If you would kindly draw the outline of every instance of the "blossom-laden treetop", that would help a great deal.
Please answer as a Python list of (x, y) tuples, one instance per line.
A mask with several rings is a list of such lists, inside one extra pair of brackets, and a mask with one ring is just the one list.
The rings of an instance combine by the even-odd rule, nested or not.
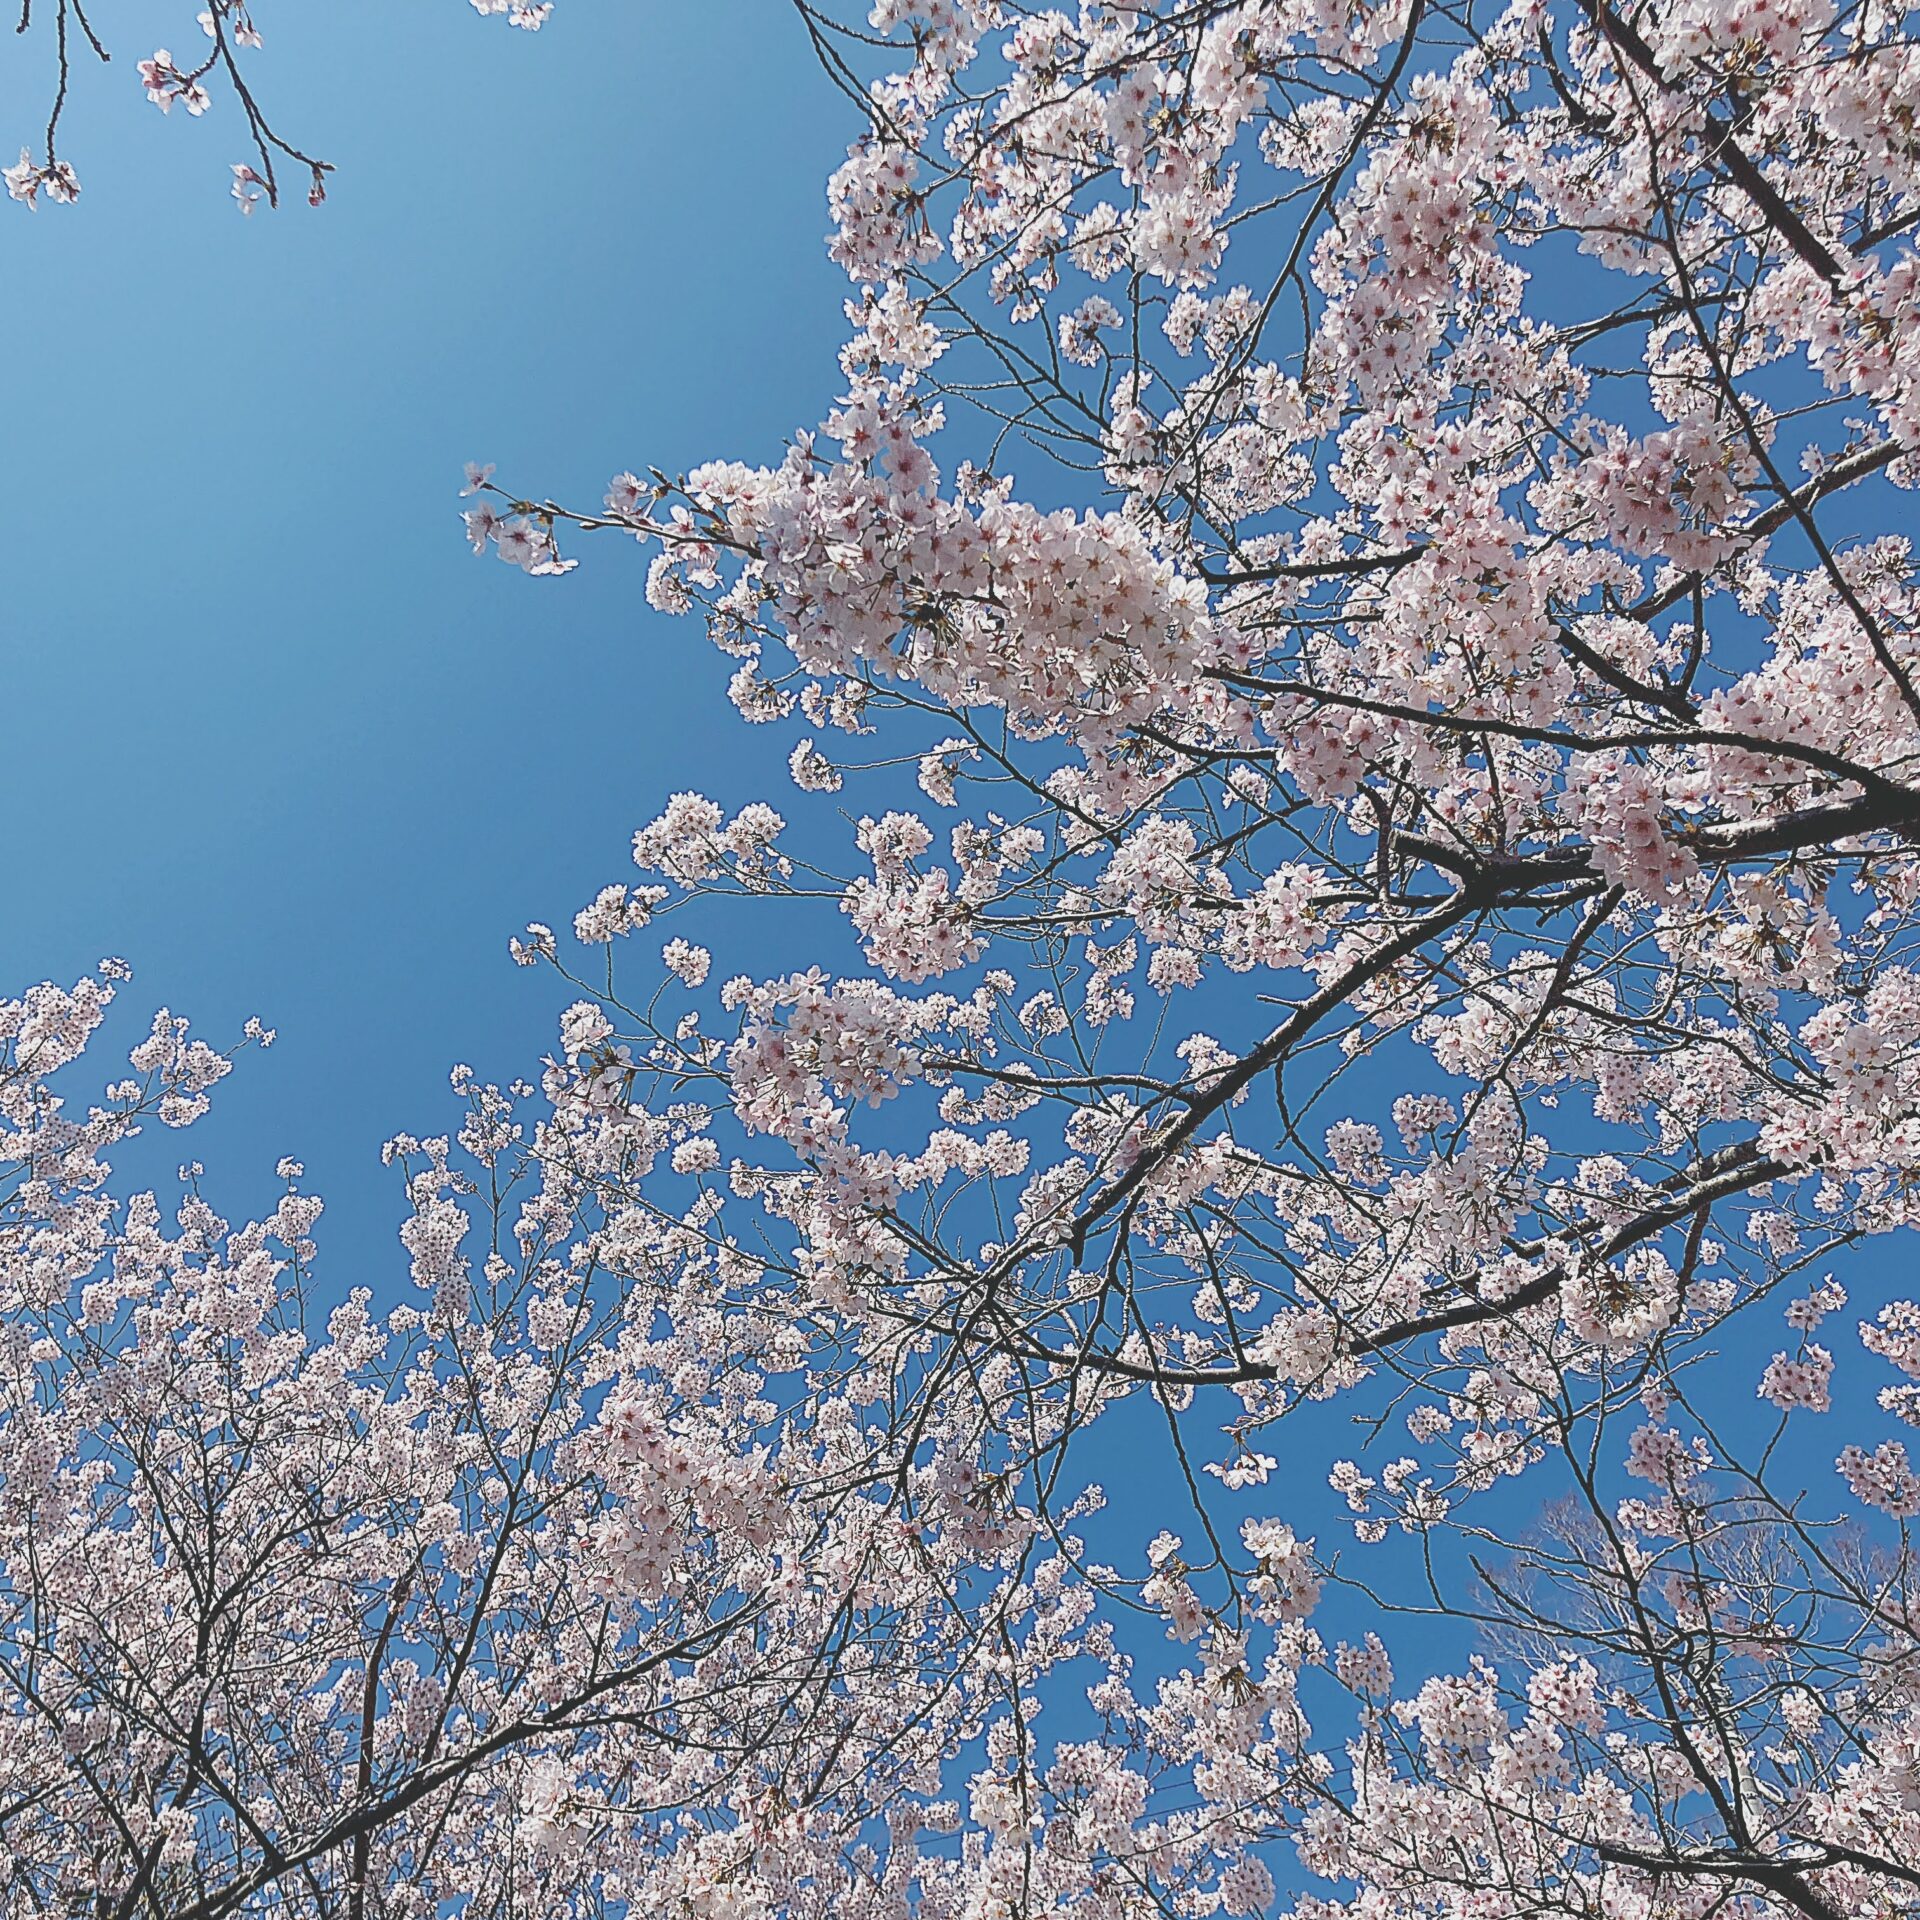
[[(622, 474), (591, 512), (468, 475), (473, 546), (554, 576), (608, 531), (646, 546), (651, 605), (705, 620), (743, 725), (767, 730), (760, 799), (671, 794), (567, 939), (536, 923), (513, 954), (573, 983), (552, 1058), (505, 1088), (457, 1070), (458, 1132), (396, 1141), (412, 1287), (330, 1289), (297, 1165), (262, 1221), (113, 1188), (105, 1156), (147, 1117), (187, 1125), (231, 1064), (165, 1012), (93, 1104), (65, 1094), (125, 969), (0, 1007), (7, 1193), (0, 1221), (0, 1882), (8, 1911), (156, 1920), (657, 1914), (715, 1920), (1111, 1920), (1278, 1913), (1296, 1920), (1888, 1920), (1920, 1914), (1920, 1461), (1920, 1303), (1909, 1297), (1920, 1197), (1920, 637), (1908, 503), (1920, 469), (1920, 21), (1880, 0), (1114, 0), (1054, 11), (983, 0), (886, 0), (845, 18), (799, 0), (792, 31), (843, 91), (852, 143), (826, 194), (850, 298), (832, 411), (763, 461)], [(214, 0), (208, 63), (143, 62), (149, 97), (197, 114), (255, 36), (243, 6)], [(51, 136), (7, 176), (17, 199), (73, 197)]]

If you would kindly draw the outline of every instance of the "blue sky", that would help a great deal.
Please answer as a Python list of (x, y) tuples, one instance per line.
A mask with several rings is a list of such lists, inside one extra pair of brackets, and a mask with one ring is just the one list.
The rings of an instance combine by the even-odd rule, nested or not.
[[(327, 1202), (322, 1269), (397, 1258), (398, 1187), (375, 1165), (382, 1138), (451, 1124), (445, 1070), (458, 1059), (498, 1079), (528, 1069), (549, 1043), (562, 985), (509, 964), (505, 940), (531, 917), (561, 925), (605, 881), (631, 876), (625, 841), (675, 787), (733, 788), (716, 760), (738, 737), (720, 659), (698, 631), (645, 608), (642, 555), (603, 540), (570, 579), (538, 582), (467, 552), (455, 510), (463, 460), (497, 460), (502, 478), (589, 506), (624, 465), (771, 456), (831, 398), (845, 279), (824, 259), (824, 181), (848, 138), (848, 117), (777, 0), (646, 6), (569, 1), (537, 36), (477, 18), (461, 0), (259, 8), (258, 96), (284, 136), (337, 163), (328, 206), (241, 218), (226, 193), (243, 128), (227, 95), (199, 122), (148, 106), (135, 78), (161, 10), (121, 1), (94, 9), (115, 64), (79, 69), (60, 144), (84, 185), (77, 208), (1, 208), (14, 310), (6, 421), (17, 494), (8, 605), (8, 911), (0, 922), (0, 992), (74, 975), (111, 951), (137, 969), (116, 1042), (167, 1003), (218, 1043), (257, 1011), (281, 1036), (222, 1087), (210, 1122), (159, 1150), (207, 1160), (217, 1203), (237, 1212), (269, 1195), (275, 1158), (294, 1152)], [(0, 143), (9, 159), (46, 119), (52, 46), (9, 37), (0, 71)], [(183, 3), (164, 20), (183, 59), (197, 32)]]

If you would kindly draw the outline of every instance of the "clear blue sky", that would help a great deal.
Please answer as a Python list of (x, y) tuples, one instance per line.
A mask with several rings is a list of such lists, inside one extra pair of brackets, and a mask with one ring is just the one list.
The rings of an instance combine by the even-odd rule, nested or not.
[[(505, 1079), (549, 1046), (562, 985), (509, 964), (505, 940), (531, 917), (561, 925), (602, 883), (631, 876), (626, 839), (675, 787), (734, 788), (717, 759), (739, 736), (722, 694), (728, 668), (691, 623), (647, 611), (640, 553), (603, 539), (571, 579), (539, 582), (466, 550), (455, 510), (463, 460), (497, 460), (502, 478), (589, 506), (624, 465), (770, 457), (831, 398), (845, 280), (824, 258), (824, 182), (851, 128), (782, 0), (567, 0), (536, 36), (477, 18), (463, 0), (349, 0), (258, 10), (268, 47), (252, 61), (261, 100), (286, 136), (337, 163), (330, 205), (241, 218), (227, 194), (230, 162), (246, 157), (238, 108), (224, 95), (200, 122), (147, 105), (133, 70), (159, 37), (185, 56), (194, 8), (117, 2), (94, 10), (115, 64), (80, 68), (61, 141), (84, 185), (77, 208), (0, 208), (12, 309), (5, 420), (15, 493), (6, 603), (6, 912), (0, 919), (0, 993), (123, 953), (137, 969), (118, 1041), (165, 1003), (221, 1042), (257, 1011), (281, 1036), (225, 1083), (206, 1126), (162, 1146), (164, 1168), (190, 1151), (210, 1164), (215, 1202), (238, 1213), (270, 1193), (275, 1158), (295, 1152), (329, 1205), (321, 1261), (334, 1284), (393, 1284), (401, 1193), (374, 1158), (389, 1133), (446, 1129), (451, 1062)], [(9, 160), (46, 119), (51, 44), (0, 44), (0, 144)]]

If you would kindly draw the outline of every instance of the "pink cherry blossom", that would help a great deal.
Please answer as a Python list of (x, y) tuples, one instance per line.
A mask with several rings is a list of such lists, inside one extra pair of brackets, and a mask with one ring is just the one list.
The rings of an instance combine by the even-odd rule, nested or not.
[[(445, 1126), (389, 1143), (398, 1250), (384, 1279), (326, 1281), (324, 1218), (292, 1158), (271, 1211), (236, 1227), (193, 1162), (165, 1204), (110, 1165), (138, 1128), (198, 1125), (232, 1062), (162, 1010), (97, 1095), (88, 1075), (125, 968), (0, 1004), (0, 1508), (3, 1845), (22, 1910), (426, 1917), (454, 1911), (1085, 1920), (1278, 1912), (1297, 1920), (1819, 1920), (1910, 1912), (1920, 1853), (1919, 1310), (1903, 1281), (1920, 1212), (1920, 598), (1908, 525), (1920, 431), (1914, 20), (1807, 0), (1519, 1), (1484, 14), (1290, 0), (1016, 9), (981, 0), (883, 0), (843, 17), (810, 4), (801, 33), (855, 97), (826, 199), (847, 329), (817, 428), (669, 474), (641, 450), (588, 510), (467, 475), (469, 543), (547, 578), (608, 532), (646, 547), (635, 602), (705, 626), (741, 733), (725, 786), (646, 802), (627, 874), (540, 910), (509, 953), (561, 982), (552, 1050), (504, 1088), (457, 1068)], [(207, 68), (142, 63), (158, 103), (251, 84), (246, 9), (215, 4)], [(266, 132), (234, 183), (243, 207), (276, 200), (275, 159), (325, 171)], [(6, 172), (16, 200), (78, 192), (51, 151)], [(476, 0), (529, 29), (547, 7)]]

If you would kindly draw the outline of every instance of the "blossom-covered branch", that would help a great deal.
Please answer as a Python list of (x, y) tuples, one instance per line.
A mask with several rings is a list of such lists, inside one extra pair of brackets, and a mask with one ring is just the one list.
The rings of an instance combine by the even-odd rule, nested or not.
[[(232, 195), (242, 213), (251, 214), (260, 204), (279, 205), (281, 167), (289, 164), (306, 179), (309, 205), (323, 203), (331, 164), (302, 150), (276, 132), (255, 94), (243, 58), (265, 44), (248, 0), (208, 0), (195, 16), (180, 10), (181, 35), (201, 50), (181, 59), (164, 46), (137, 62), (135, 73), (148, 101), (169, 115), (176, 104), (194, 119), (208, 113), (217, 90), (229, 94), (244, 123), (248, 160), (232, 164)], [(41, 140), (22, 148), (17, 164), (0, 170), (11, 199), (33, 209), (43, 195), (56, 205), (73, 205), (80, 193), (79, 175), (59, 150), (60, 127), (79, 65), (110, 66), (113, 57), (88, 15), (85, 0), (21, 0), (15, 35), (34, 51), (48, 44), (54, 67), (50, 109)], [(478, 14), (505, 17), (515, 26), (536, 31), (552, 13), (551, 0), (469, 0)]]

